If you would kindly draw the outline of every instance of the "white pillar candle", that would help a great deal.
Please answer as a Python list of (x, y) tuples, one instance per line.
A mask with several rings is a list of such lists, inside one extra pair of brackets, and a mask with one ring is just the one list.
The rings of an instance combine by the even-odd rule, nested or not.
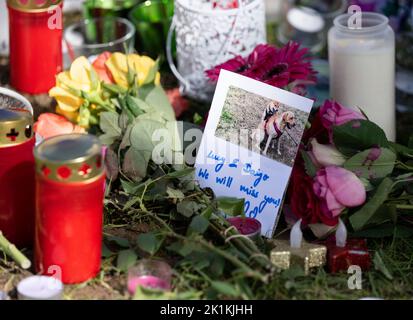
[(329, 45), (330, 77), (331, 95), (334, 100), (346, 106), (355, 108), (359, 107), (366, 113), (369, 119), (383, 128), (389, 140), (395, 141), (396, 135), (395, 82), (395, 39), (394, 32), (388, 24), (388, 20), (385, 16), (375, 13), (361, 13), (361, 28), (351, 27), (354, 16), (348, 14), (339, 16), (334, 22), (334, 27), (330, 30), (328, 39)]
[(61, 281), (55, 278), (47, 276), (33, 276), (26, 278), (19, 283), (17, 287), (18, 296), (19, 300), (61, 300), (63, 292), (63, 285)]

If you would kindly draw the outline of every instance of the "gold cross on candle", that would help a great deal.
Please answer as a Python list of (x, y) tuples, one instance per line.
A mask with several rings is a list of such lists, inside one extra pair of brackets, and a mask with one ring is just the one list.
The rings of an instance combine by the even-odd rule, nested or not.
[(301, 223), (301, 219), (292, 228), (290, 236), (290, 240), (274, 240), (270, 243), (275, 247), (271, 250), (270, 258), (274, 266), (282, 270), (286, 270), (295, 265), (301, 266), (304, 270), (304, 274), (308, 275), (312, 269), (322, 267), (326, 262), (326, 257), (327, 251), (326, 246), (322, 245), (308, 243), (302, 240)]

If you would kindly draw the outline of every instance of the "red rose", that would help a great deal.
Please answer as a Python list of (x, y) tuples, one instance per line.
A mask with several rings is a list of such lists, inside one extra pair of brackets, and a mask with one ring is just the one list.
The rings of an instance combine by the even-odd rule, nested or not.
[(292, 212), (298, 219), (302, 219), (304, 225), (322, 223), (329, 226), (335, 226), (338, 222), (338, 217), (329, 217), (323, 214), (320, 199), (314, 194), (313, 187), (314, 180), (306, 173), (303, 161), (300, 155), (298, 155), (291, 177), (288, 190), (288, 198)]
[(323, 126), (319, 111), (318, 111), (311, 122), (311, 127), (307, 130), (305, 130), (302, 141), (306, 144), (313, 138), (317, 139), (318, 142), (322, 144), (327, 144), (329, 143), (329, 139), (328, 130)]

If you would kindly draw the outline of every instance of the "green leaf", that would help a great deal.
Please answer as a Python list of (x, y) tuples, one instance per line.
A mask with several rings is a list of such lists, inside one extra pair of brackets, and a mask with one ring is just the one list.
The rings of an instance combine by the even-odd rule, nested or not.
[(162, 244), (163, 240), (155, 236), (153, 233), (149, 232), (150, 233), (140, 234), (137, 239), (137, 245), (144, 251), (153, 255), (157, 252)]
[(121, 136), (122, 132), (120, 127), (119, 126), (119, 116), (117, 113), (111, 112), (103, 112), (100, 116), (100, 127), (104, 134), (99, 137), (102, 143), (108, 146), (112, 145), (114, 141), (118, 139)]
[(125, 175), (131, 179), (136, 182), (140, 182), (145, 176), (146, 178), (148, 165), (151, 157), (151, 153), (146, 151), (138, 151), (131, 147), (125, 154), (122, 166), (122, 171)]
[(398, 238), (409, 238), (413, 236), (413, 228), (400, 225), (395, 225), (392, 223), (390, 224), (383, 224), (379, 226), (375, 227), (368, 228), (368, 229), (352, 233), (352, 237), (363, 238), (376, 238), (378, 239), (387, 237)]
[(119, 95), (120, 94), (124, 94), (128, 91), (127, 90), (123, 88), (118, 85), (114, 84), (111, 84), (103, 83), (103, 88), (104, 88), (111, 92), (111, 93)]
[(238, 297), (239, 295), (239, 293), (237, 289), (231, 284), (227, 282), (217, 281), (212, 281), (211, 283), (211, 287), (217, 291), (225, 296), (230, 297)]
[(359, 210), (350, 217), (349, 220), (355, 231), (358, 231), (364, 228), (373, 217), (384, 201), (386, 201), (389, 195), (392, 190), (394, 184), (393, 180), (389, 178), (385, 178), (378, 187), (375, 193), (371, 199)]
[(85, 127), (89, 127), (90, 123), (90, 119), (91, 113), (87, 106), (86, 105), (82, 105), (80, 108), (79, 113), (79, 126)]
[(160, 122), (152, 120), (143, 120), (137, 119), (137, 120), (133, 127), (131, 131), (130, 140), (132, 146), (135, 150), (140, 151), (144, 151), (152, 153), (155, 146), (158, 142), (152, 140), (153, 133), (157, 130), (165, 128), (163, 124)]
[(200, 204), (197, 202), (189, 200), (185, 200), (183, 201), (178, 203), (177, 206), (177, 212), (188, 218), (189, 218), (200, 211), (204, 206)]
[(202, 216), (195, 216), (192, 220), (188, 228), (188, 232), (187, 233), (188, 235), (197, 234), (202, 234), (208, 229), (209, 225), (209, 221), (205, 218)]
[(102, 246), (101, 256), (104, 258), (107, 258), (111, 256), (113, 253), (106, 245), (103, 241)]
[(168, 196), (168, 198), (175, 199), (184, 199), (185, 197), (185, 195), (181, 190), (172, 188), (171, 187), (167, 187), (166, 192)]
[(302, 157), (304, 161), (306, 173), (311, 177), (315, 177), (317, 173), (317, 169), (307, 152), (306, 152), (302, 150), (301, 153)]
[(353, 172), (358, 176), (367, 179), (377, 179), (386, 177), (392, 173), (396, 162), (397, 156), (390, 149), (384, 148), (373, 148), (362, 152), (357, 154), (348, 160), (344, 164), (344, 168), (345, 168)]
[(217, 198), (218, 209), (231, 216), (237, 216), (244, 215), (244, 209), (245, 199), (234, 198), (228, 197), (219, 197), (221, 198)]
[(120, 251), (117, 258), (117, 268), (121, 270), (122, 271), (127, 271), (130, 267), (134, 265), (138, 258), (136, 254), (133, 250), (129, 249), (121, 251)]
[(145, 99), (145, 102), (149, 105), (155, 107), (167, 120), (172, 121), (176, 119), (175, 117), (175, 113), (169, 101), (169, 100), (161, 86), (155, 86), (147, 95)]
[(379, 251), (381, 252), (381, 250), (377, 251), (376, 251), (374, 255), (373, 261), (375, 269), (381, 272), (387, 279), (392, 280), (393, 280), (393, 276), (392, 275), (388, 269), (383, 261)]
[(184, 257), (185, 257), (191, 254), (192, 252), (201, 250), (200, 246), (192, 241), (185, 240), (184, 242), (175, 242), (170, 245), (167, 249), (169, 250), (177, 253)]
[(176, 178), (178, 179), (186, 177), (194, 174), (195, 170), (195, 168), (186, 168), (178, 171), (174, 171), (170, 173), (168, 173), (168, 176), (171, 178)]
[(121, 182), (122, 188), (127, 194), (131, 195), (135, 195), (141, 187), (141, 185), (133, 182), (131, 182), (121, 179)]
[(129, 248), (130, 246), (129, 241), (126, 239), (121, 237), (109, 235), (105, 235), (105, 238), (107, 241), (114, 242), (119, 246), (125, 248)]
[(393, 142), (389, 142), (390, 147), (397, 153), (401, 155), (409, 158), (413, 158), (413, 148), (404, 146)]
[(110, 180), (116, 180), (118, 176), (119, 170), (119, 164), (117, 155), (113, 150), (112, 148), (108, 148), (106, 152), (105, 159), (105, 164), (107, 176)]
[(413, 152), (413, 133), (409, 138), (408, 144), (408, 148), (412, 149)]
[(388, 148), (389, 143), (383, 130), (379, 126), (372, 122), (365, 120), (353, 120), (341, 126), (337, 126), (333, 128), (333, 137), (335, 146), (344, 154), (348, 156), (351, 156), (358, 152), (366, 150), (375, 147), (381, 147)]

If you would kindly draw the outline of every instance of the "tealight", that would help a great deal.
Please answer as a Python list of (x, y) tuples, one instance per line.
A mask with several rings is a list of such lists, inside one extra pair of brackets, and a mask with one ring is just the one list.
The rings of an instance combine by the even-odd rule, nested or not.
[(256, 240), (260, 236), (261, 232), (261, 224), (257, 219), (245, 217), (232, 217), (227, 219), (228, 222), (237, 229), (240, 234), (246, 236), (252, 240)]
[(55, 278), (46, 276), (39, 276), (37, 275), (26, 278), (19, 283), (17, 287), (18, 297), (19, 300), (61, 300), (63, 292), (64, 287), (61, 281)]

